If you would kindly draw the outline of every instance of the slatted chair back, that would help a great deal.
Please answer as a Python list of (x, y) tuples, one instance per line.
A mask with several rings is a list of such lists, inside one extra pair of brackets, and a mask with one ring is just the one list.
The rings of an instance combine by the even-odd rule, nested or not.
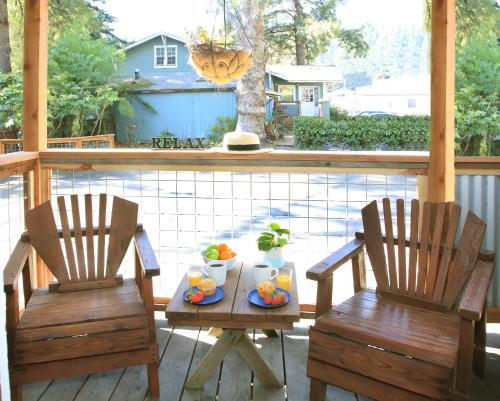
[[(476, 263), (485, 231), (486, 224), (470, 211), (467, 215), (463, 230), (457, 245), (455, 244), (460, 216), (460, 207), (452, 203), (436, 203), (424, 202), (422, 209), (418, 200), (412, 200), (410, 214), (409, 239), (406, 228), (406, 216), (404, 199), (397, 199), (395, 207), (396, 212), (394, 218), (390, 200), (386, 198), (382, 200), (385, 236), (382, 227), (377, 202), (373, 201), (362, 210), (362, 214), (366, 247), (375, 277), (378, 291), (387, 294), (396, 294), (420, 299), (427, 303), (440, 305), (449, 310), (453, 308), (466, 282)], [(397, 229), (392, 229), (395, 220)]]
[[(27, 212), (26, 219), (29, 241), (38, 254), (58, 281), (57, 290), (62, 291), (107, 287), (116, 285), (117, 273), (137, 227), (138, 204), (134, 203), (116, 196), (113, 197), (110, 223), (108, 227), (106, 223), (107, 194), (99, 194), (98, 221), (94, 226), (92, 198), (91, 194), (85, 194), (84, 199), (84, 224), (82, 224), (78, 195), (70, 195), (71, 213), (69, 213), (64, 196), (57, 197), (57, 203), (62, 227), (57, 228), (50, 200)], [(108, 236), (106, 253), (106, 234)], [(67, 215), (71, 214), (71, 223)], [(61, 241), (64, 245), (64, 253), (62, 245)]]

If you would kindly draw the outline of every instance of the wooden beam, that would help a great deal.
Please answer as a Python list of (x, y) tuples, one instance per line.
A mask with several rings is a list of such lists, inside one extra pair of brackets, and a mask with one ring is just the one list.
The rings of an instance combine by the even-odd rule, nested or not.
[(47, 79), (48, 57), (48, 0), (25, 0), (24, 21), (24, 59), (23, 76), (24, 80), (23, 101), (23, 147), (25, 151), (38, 151), (46, 148), (47, 142)]
[(431, 48), (431, 117), (430, 140), (430, 151), (428, 177), (428, 199), (433, 202), (454, 201), (455, 197), (454, 143), (454, 85), (455, 51), (455, 0), (432, 0), (432, 25)]
[[(28, 151), (38, 151), (47, 148), (47, 84), (48, 62), (48, 0), (25, 0), (24, 17), (24, 54), (23, 77), (23, 150)], [(50, 198), (50, 171), (42, 169), (39, 159), (35, 164), (29, 194), (31, 207), (37, 206)], [(36, 268), (37, 286), (45, 286), (50, 279), (48, 271), (44, 267), (40, 258), (36, 256)]]

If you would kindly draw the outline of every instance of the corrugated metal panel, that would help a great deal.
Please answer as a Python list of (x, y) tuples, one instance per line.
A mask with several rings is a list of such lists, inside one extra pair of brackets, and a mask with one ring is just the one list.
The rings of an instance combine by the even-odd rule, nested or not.
[(466, 211), (470, 210), (484, 220), (487, 224), (486, 235), (483, 243), (483, 247), (496, 252), (496, 268), (493, 281), (488, 300), (488, 305), (497, 307), (500, 306), (500, 176), (457, 176), (456, 181), (456, 201), (462, 208), (461, 224), (463, 225), (466, 215)]
[[(149, 142), (152, 137), (159, 136), (163, 130), (167, 130), (175, 136), (180, 138), (195, 137), (205, 137), (209, 132), (210, 126), (216, 123), (217, 117), (234, 117), (236, 113), (236, 98), (234, 92), (225, 92), (209, 91), (202, 92), (166, 93), (141, 95), (142, 99), (147, 102), (155, 109), (156, 113), (149, 110), (137, 102), (133, 102), (136, 113), (135, 122), (137, 135), (135, 139), (144, 142)], [(115, 112), (118, 141), (122, 142), (126, 139), (127, 121), (120, 114)]]

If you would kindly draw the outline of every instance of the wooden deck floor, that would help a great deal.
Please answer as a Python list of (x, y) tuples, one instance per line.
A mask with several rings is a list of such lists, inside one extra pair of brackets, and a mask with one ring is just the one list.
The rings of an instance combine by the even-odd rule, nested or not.
[[(167, 322), (158, 315), (157, 325), (161, 359), (160, 369), (161, 401), (186, 401), (203, 400), (236, 401), (254, 400), (265, 401), (308, 401), (309, 381), (306, 375), (306, 366), (308, 343), (307, 330), (312, 321), (301, 321), (293, 331), (283, 331), (279, 338), (267, 338), (257, 329), (253, 334), (255, 344), (279, 377), (286, 385), (280, 389), (270, 389), (261, 385), (237, 353), (231, 352), (222, 363), (219, 370), (215, 371), (201, 392), (184, 389), (184, 384), (190, 372), (196, 367), (215, 339), (209, 336), (206, 329), (168, 327)], [(24, 401), (147, 401), (147, 383), (145, 367), (139, 366), (126, 369), (119, 369), (103, 373), (23, 386)], [(500, 355), (491, 354), (488, 358), (487, 373), (484, 380), (475, 379), (473, 401), (491, 401), (500, 400)], [(328, 401), (368, 401), (365, 397), (328, 386)], [(500, 334), (494, 334), (490, 346), (500, 348)]]

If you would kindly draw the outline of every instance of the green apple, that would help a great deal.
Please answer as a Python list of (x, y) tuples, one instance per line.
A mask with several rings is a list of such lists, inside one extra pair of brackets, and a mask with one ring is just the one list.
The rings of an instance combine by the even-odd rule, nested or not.
[(206, 252), (208, 252), (213, 249), (214, 250), (218, 251), (218, 246), (216, 244), (212, 244), (208, 246), (206, 250)]
[(217, 260), (219, 259), (219, 254), (218, 250), (214, 249), (209, 249), (211, 250), (207, 250), (207, 253), (206, 251), (205, 255), (208, 259)]

